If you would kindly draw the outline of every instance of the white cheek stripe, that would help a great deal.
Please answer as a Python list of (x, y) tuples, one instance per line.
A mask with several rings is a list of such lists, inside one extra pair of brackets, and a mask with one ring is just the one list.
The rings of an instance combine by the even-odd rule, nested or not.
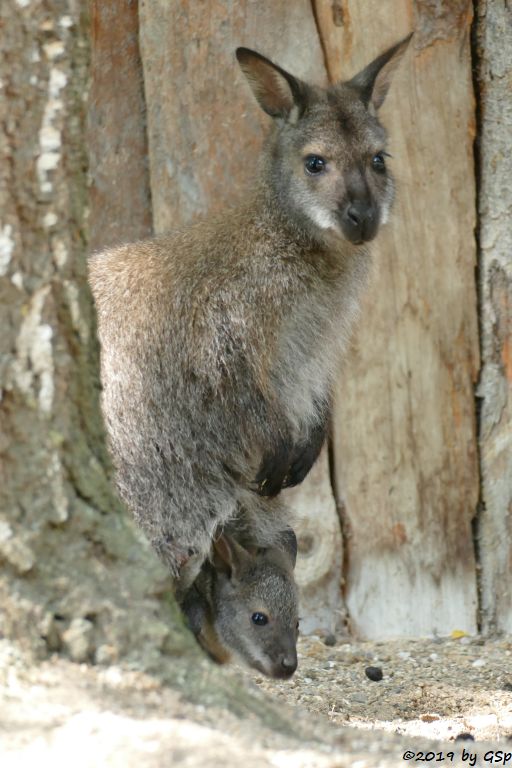
[(314, 223), (318, 225), (322, 229), (328, 229), (334, 227), (335, 225), (331, 212), (318, 206), (314, 205), (307, 208), (307, 213)]

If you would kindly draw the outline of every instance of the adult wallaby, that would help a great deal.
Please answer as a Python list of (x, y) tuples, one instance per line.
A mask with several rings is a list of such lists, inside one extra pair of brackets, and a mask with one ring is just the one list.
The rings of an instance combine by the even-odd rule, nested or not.
[(276, 678), (290, 678), (297, 666), (296, 644), (298, 633), (298, 594), (293, 575), (297, 551), (295, 535), (290, 528), (283, 532), (279, 543), (269, 548), (246, 547), (230, 535), (223, 533), (213, 544), (211, 557), (205, 561), (198, 576), (181, 601), (181, 607), (197, 640), (215, 661), (222, 663), (238, 658), (266, 675)]
[(91, 258), (90, 280), (97, 307), (102, 355), (103, 407), (121, 494), (175, 577), (187, 561), (196, 562), (184, 582), (188, 587), (208, 554), (216, 532), (238, 517), (259, 546), (272, 546), (288, 521), (277, 493), (302, 481), (319, 455), (328, 423), (332, 388), (370, 267), (369, 242), (388, 218), (395, 186), (386, 165), (386, 133), (377, 117), (395, 69), (408, 46), (409, 36), (378, 57), (352, 79), (324, 89), (301, 81), (256, 52), (240, 47), (235, 54), (259, 104), (273, 119), (273, 127), (262, 154), (259, 178), (239, 206), (167, 235), (105, 251)]

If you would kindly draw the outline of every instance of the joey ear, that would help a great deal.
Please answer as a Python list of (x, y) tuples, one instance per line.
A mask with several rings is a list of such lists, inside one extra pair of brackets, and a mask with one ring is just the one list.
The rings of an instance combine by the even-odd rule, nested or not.
[(306, 97), (306, 85), (265, 57), (255, 51), (240, 46), (236, 51), (237, 60), (243, 72), (247, 79), (256, 99), (263, 110), (273, 118), (289, 118), (295, 106), (298, 110), (299, 115), (304, 111)]
[(295, 568), (297, 555), (297, 539), (294, 531), (290, 526), (279, 532), (276, 542), (271, 546), (260, 548), (258, 554), (262, 554), (273, 560), (276, 560), (283, 564), (283, 560), (286, 560), (286, 566), (291, 565), (292, 570)]
[(280, 545), (282, 542), (282, 549), (289, 558), (290, 558), (293, 568), (295, 568), (297, 555), (297, 539), (294, 530), (290, 527), (288, 527), (280, 533)]
[(245, 564), (248, 564), (251, 558), (251, 554), (241, 545), (232, 538), (226, 534), (221, 534), (213, 543), (213, 550), (212, 555), (213, 563), (216, 569), (224, 573), (230, 578), (237, 576)]
[(407, 49), (413, 33), (411, 33), (375, 59), (346, 84), (358, 90), (364, 103), (377, 111), (385, 100), (394, 73)]

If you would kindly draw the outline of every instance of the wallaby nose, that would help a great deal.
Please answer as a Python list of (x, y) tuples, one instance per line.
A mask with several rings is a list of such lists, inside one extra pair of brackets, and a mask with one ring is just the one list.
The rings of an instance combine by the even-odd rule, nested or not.
[(350, 241), (356, 244), (373, 239), (377, 230), (377, 218), (376, 211), (373, 205), (362, 201), (353, 201), (348, 204), (343, 211), (342, 216), (342, 228), (346, 238)]

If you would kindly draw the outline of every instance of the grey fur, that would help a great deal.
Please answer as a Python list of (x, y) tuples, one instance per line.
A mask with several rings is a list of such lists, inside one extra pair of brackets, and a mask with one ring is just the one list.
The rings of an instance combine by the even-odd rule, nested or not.
[[(354, 79), (325, 90), (302, 83), (254, 52), (239, 48), (238, 59), (260, 103), (276, 119), (262, 156), (260, 178), (239, 207), (155, 239), (114, 248), (91, 257), (90, 280), (97, 307), (102, 356), (103, 407), (120, 493), (173, 575), (177, 576), (186, 562), (194, 563), (184, 587), (192, 582), (209, 552), (215, 534), (233, 519), (258, 544), (272, 547), (289, 517), (280, 500), (256, 493), (254, 483), (264, 456), (283, 444), (301, 445), (328, 414), (332, 388), (368, 276), (370, 257), (368, 245), (351, 242), (344, 234), (343, 214), (351, 200), (363, 200), (374, 212), (374, 231), (387, 216), (394, 196), (392, 175), (374, 173), (370, 158), (385, 147), (386, 134), (376, 115), (393, 70), (408, 44), (408, 38), (381, 56), (377, 68), (374, 62)], [(311, 178), (304, 171), (304, 155), (319, 153), (329, 158), (329, 170), (320, 178)]]
[[(296, 551), (291, 551), (284, 540), (278, 545), (267, 549), (253, 548), (251, 552), (230, 536), (223, 534), (214, 544), (212, 555), (203, 565), (200, 574), (180, 602), (190, 627), (201, 645), (217, 663), (224, 663), (236, 657), (267, 675), (278, 678), (291, 677), (297, 666), (296, 642), (298, 633), (298, 593), (293, 576)], [(252, 621), (254, 613), (262, 613), (268, 621), (263, 627)], [(289, 528), (287, 538), (295, 540), (293, 532)]]

